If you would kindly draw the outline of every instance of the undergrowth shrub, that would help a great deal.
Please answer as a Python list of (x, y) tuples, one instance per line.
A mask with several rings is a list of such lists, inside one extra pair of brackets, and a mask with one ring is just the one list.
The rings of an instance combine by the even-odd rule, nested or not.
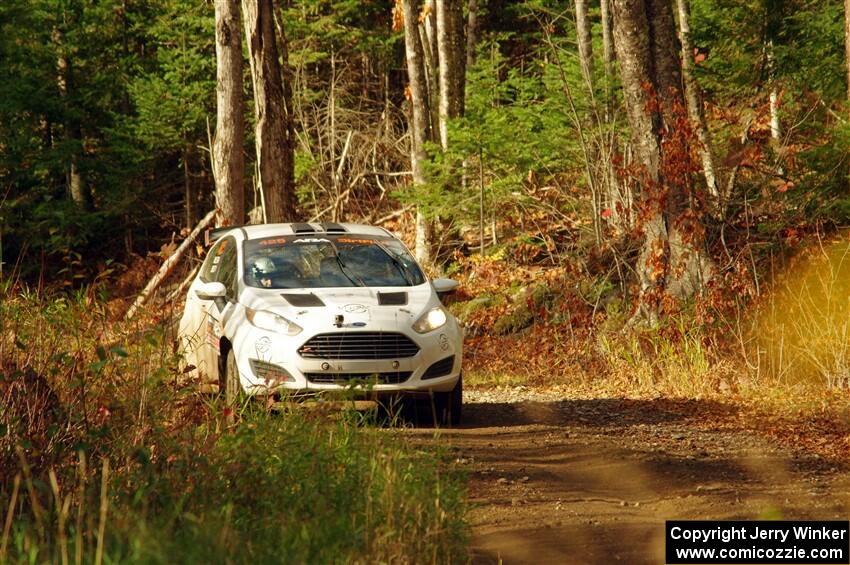
[(263, 404), (245, 401), (235, 426), (227, 425), (223, 406), (213, 397), (204, 396), (181, 380), (167, 320), (157, 324), (109, 321), (102, 301), (91, 290), (47, 299), (26, 293), (5, 293), (0, 301), (0, 516), (0, 562), (127, 562), (140, 563), (279, 562), (304, 563), (381, 562), (406, 563), (465, 561), (464, 483), (437, 446), (426, 451), (395, 431), (370, 428), (361, 413), (345, 412), (336, 418), (302, 409), (271, 413)]

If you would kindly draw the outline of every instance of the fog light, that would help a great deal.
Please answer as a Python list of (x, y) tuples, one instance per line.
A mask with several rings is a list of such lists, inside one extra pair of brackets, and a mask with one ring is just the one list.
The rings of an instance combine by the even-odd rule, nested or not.
[(254, 359), (248, 359), (252, 370), (257, 377), (269, 383), (274, 383), (295, 382), (295, 379), (283, 368), (274, 364)]

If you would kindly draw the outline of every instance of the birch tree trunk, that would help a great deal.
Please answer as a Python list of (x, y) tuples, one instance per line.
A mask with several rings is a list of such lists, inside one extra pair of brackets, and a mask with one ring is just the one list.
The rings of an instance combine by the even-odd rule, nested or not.
[(677, 0), (677, 6), (679, 18), (679, 28), (682, 47), (682, 71), (684, 82), (689, 116), (694, 125), (700, 145), (699, 151), (708, 192), (717, 210), (723, 205), (719, 201), (719, 193), (711, 150), (711, 139), (705, 118), (701, 91), (693, 72), (694, 58), (693, 48), (690, 41), (689, 12), (687, 0)]
[(440, 142), (444, 152), (448, 147), (448, 120), (459, 117), (463, 114), (465, 77), (465, 43), (463, 33), (463, 6), (461, 0), (436, 0), (437, 22), (437, 39), (439, 58), (439, 79), (440, 89), (439, 122)]
[[(414, 6), (413, 0), (401, 0), (405, 37), (405, 54), (409, 80), (410, 111), (411, 162), (414, 188), (423, 186), (426, 181), (424, 167), (427, 156), (425, 149), (425, 142), (429, 138), (427, 96), (427, 84), (425, 75), (423, 50), (418, 27), (418, 13)], [(431, 240), (430, 225), (421, 209), (417, 209), (415, 254), (418, 261), (427, 264), (431, 262)]]
[(577, 40), (580, 66), (582, 74), (589, 91), (592, 95), (594, 86), (593, 75), (592, 43), (591, 26), (588, 16), (588, 4), (587, 0), (575, 0), (575, 9)]
[(213, 146), (213, 159), (217, 206), (220, 211), (217, 225), (238, 225), (243, 223), (245, 214), (244, 183), (244, 106), (242, 96), (242, 75), (243, 65), (238, 0), (215, 0), (217, 79), (216, 93), (217, 103), (216, 131)]
[(251, 66), (255, 105), (256, 127), (255, 135), (260, 187), (264, 197), (267, 221), (271, 223), (295, 221), (294, 159), (290, 121), (284, 97), (283, 75), (277, 41), (272, 0), (242, 0)]

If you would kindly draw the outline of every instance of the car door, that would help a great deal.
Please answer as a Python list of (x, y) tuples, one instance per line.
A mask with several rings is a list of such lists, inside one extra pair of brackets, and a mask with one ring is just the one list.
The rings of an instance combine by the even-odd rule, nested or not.
[(197, 287), (204, 283), (218, 281), (227, 248), (236, 248), (232, 237), (223, 239), (215, 243), (209, 251), (201, 269), (198, 277), (190, 288), (187, 303), (192, 303), (194, 314), (191, 321), (193, 334), (194, 351), (193, 356), (203, 382), (218, 382), (218, 336), (216, 331), (215, 318), (210, 318), (210, 313), (215, 314), (219, 307), (215, 302), (198, 298), (196, 294)]
[(220, 353), (220, 340), (223, 334), (224, 326), (234, 310), (237, 296), (237, 246), (235, 238), (231, 236), (222, 239), (214, 249), (215, 255), (211, 263), (205, 282), (217, 281), (222, 283), (227, 291), (225, 300), (215, 302), (209, 301), (205, 302), (206, 314), (206, 333), (204, 359), (206, 366), (209, 367), (208, 375), (218, 377), (217, 371)]

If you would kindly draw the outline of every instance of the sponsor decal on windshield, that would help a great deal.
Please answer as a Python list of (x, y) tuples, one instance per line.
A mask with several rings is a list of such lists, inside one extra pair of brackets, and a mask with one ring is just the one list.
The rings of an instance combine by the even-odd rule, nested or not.
[(281, 245), (287, 243), (287, 238), (271, 238), (267, 239), (259, 240), (258, 245), (263, 246), (277, 245)]
[(336, 241), (340, 243), (353, 244), (368, 245), (375, 244), (374, 240), (366, 239), (342, 238), (338, 238)]

